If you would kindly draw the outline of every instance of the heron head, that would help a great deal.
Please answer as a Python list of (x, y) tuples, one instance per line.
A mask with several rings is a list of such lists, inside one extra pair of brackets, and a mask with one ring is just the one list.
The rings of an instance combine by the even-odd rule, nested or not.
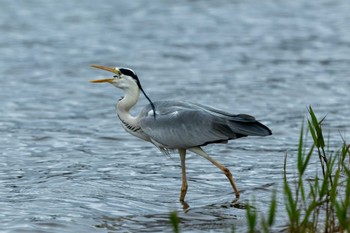
[(128, 68), (120, 68), (116, 67), (114, 68), (105, 66), (95, 65), (91, 65), (92, 67), (112, 72), (114, 74), (113, 78), (102, 79), (96, 80), (92, 80), (89, 82), (96, 83), (101, 83), (106, 82), (110, 83), (115, 86), (122, 89), (126, 89), (136, 85), (141, 89), (141, 86), (138, 77), (134, 71), (132, 69)]
[(89, 82), (96, 83), (100, 83), (107, 82), (121, 89), (126, 90), (132, 88), (138, 87), (150, 103), (152, 107), (153, 111), (154, 117), (155, 118), (156, 113), (154, 104), (153, 103), (147, 95), (143, 89), (137, 75), (136, 74), (132, 69), (128, 68), (120, 68), (116, 67), (114, 68), (105, 66), (95, 65), (91, 65), (92, 67), (112, 72), (114, 74), (113, 78), (102, 79), (96, 80), (92, 80)]

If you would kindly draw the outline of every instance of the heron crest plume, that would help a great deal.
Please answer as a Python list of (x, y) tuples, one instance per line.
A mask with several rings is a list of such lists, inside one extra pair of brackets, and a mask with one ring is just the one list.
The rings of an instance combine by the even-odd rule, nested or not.
[(133, 78), (136, 82), (139, 88), (148, 101), (149, 101), (153, 111), (153, 115), (155, 119), (156, 116), (156, 112), (154, 103), (151, 100), (147, 95), (143, 89), (139, 79), (137, 75), (132, 69), (128, 68), (119, 68), (119, 70), (122, 74), (127, 75)]

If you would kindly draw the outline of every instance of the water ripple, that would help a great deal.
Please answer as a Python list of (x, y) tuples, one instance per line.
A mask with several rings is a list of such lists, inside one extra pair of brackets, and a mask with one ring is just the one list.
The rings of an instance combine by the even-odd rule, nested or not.
[[(181, 223), (181, 230), (185, 232), (228, 232), (234, 224), (237, 230), (244, 231), (246, 226), (244, 204), (248, 200), (255, 200), (256, 209), (266, 210), (272, 190), (281, 188), (284, 155), (288, 154), (287, 177), (294, 178), (298, 138), (302, 120), (306, 114), (306, 107), (311, 104), (319, 116), (327, 115), (324, 129), (332, 134), (331, 142), (332, 150), (342, 142), (338, 131), (348, 138), (350, 107), (346, 100), (350, 98), (349, 85), (350, 37), (348, 28), (350, 4), (345, 1), (322, 0), (315, 3), (304, 0), (289, 2), (268, 1), (263, 3), (224, 1), (220, 2), (188, 1), (181, 3), (157, 1), (145, 5), (143, 1), (105, 1), (103, 5), (91, 0), (80, 2), (24, 2), (19, 5), (13, 1), (6, 0), (0, 10), (0, 47), (2, 56), (1, 69), (0, 148), (0, 232), (170, 232), (169, 212), (178, 210)], [(188, 100), (214, 106), (231, 112), (252, 114), (271, 128), (274, 134), (265, 138), (246, 138), (223, 145), (211, 145), (206, 148), (207, 152), (231, 170), (242, 193), (241, 204), (236, 208), (229, 206), (235, 195), (225, 176), (209, 162), (192, 154), (188, 154), (187, 167), (189, 188), (186, 208), (178, 201), (181, 183), (181, 169), (178, 154), (165, 156), (151, 145), (134, 138), (121, 129), (113, 108), (122, 93), (111, 86), (92, 85), (87, 81), (99, 75), (88, 67), (92, 63), (132, 67), (136, 70), (145, 89), (152, 99), (169, 99)], [(318, 170), (315, 159), (315, 167), (305, 174), (311, 179)], [(282, 212), (277, 215), (279, 222), (283, 223), (286, 215)], [(136, 112), (147, 102), (142, 98)], [(278, 206), (283, 206), (283, 198), (278, 197)]]

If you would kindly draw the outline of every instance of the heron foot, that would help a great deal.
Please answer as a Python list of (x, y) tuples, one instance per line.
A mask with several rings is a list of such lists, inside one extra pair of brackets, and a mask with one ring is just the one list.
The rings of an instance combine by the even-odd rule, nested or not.
[(236, 199), (234, 200), (230, 203), (230, 206), (238, 209), (245, 209), (247, 208), (246, 205), (240, 202), (238, 202), (240, 201)]
[(233, 176), (229, 169), (223, 166), (222, 165), (222, 170), (225, 175), (229, 180), (233, 189), (234, 189), (236, 195), (236, 199), (234, 200), (239, 200), (240, 196), (240, 193), (234, 181)]
[(187, 202), (183, 201), (180, 201), (183, 207), (184, 214), (185, 213), (187, 213), (189, 211), (190, 207)]

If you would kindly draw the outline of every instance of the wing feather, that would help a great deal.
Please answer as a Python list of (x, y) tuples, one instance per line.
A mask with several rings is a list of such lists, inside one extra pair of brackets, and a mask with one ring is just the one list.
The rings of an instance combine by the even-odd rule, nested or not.
[(241, 137), (252, 135), (259, 136), (264, 136), (272, 133), (268, 128), (257, 121), (251, 116), (243, 114), (234, 115), (226, 112), (202, 105), (195, 104), (187, 102), (173, 101), (159, 101), (154, 103), (156, 111), (156, 118), (153, 117), (152, 109), (149, 105), (142, 111), (140, 124), (142, 129), (152, 140), (161, 146), (168, 149), (183, 148), (205, 145), (210, 143), (223, 142)]

